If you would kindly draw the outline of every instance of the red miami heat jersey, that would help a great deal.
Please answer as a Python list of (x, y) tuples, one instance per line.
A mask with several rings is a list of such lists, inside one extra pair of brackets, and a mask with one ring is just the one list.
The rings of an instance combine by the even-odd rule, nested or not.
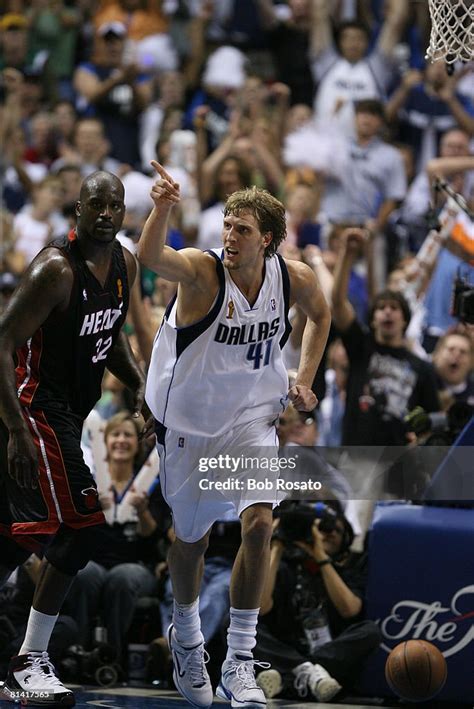
[(129, 289), (126, 265), (122, 246), (117, 240), (114, 245), (108, 276), (103, 287), (89, 269), (81, 253), (74, 231), (69, 236), (51, 242), (45, 249), (59, 249), (67, 258), (73, 270), (74, 280), (69, 305), (63, 313), (51, 313), (45, 322), (23, 346), (16, 351), (16, 381), (18, 397), (22, 406), (33, 408), (66, 408), (83, 419), (87, 416), (101, 395), (101, 385), (107, 358), (115, 343), (126, 316), (129, 300)]

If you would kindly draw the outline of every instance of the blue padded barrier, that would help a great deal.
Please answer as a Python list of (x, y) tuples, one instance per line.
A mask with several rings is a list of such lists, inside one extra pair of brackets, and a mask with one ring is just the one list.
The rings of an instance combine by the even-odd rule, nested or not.
[(384, 637), (382, 646), (369, 662), (362, 681), (362, 691), (379, 696), (394, 696), (385, 681), (384, 668), (389, 651), (400, 642), (414, 638), (430, 641), (438, 647), (445, 657), (448, 667), (448, 677), (445, 687), (436, 699), (444, 701), (474, 702), (474, 510), (393, 503), (381, 504), (376, 507), (369, 539), (369, 578), (367, 592), (367, 617), (378, 621)]

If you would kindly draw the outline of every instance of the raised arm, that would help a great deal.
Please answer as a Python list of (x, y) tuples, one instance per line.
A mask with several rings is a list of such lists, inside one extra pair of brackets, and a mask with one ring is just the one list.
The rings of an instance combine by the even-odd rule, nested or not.
[(399, 112), (405, 104), (413, 88), (423, 81), (423, 75), (419, 70), (413, 69), (409, 69), (404, 75), (399, 86), (394, 92), (385, 106), (385, 112), (386, 118), (389, 123), (393, 123), (397, 121)]
[(53, 311), (68, 304), (73, 281), (73, 274), (66, 260), (62, 255), (43, 252), (33, 261), (9, 303), (0, 320), (0, 417), (9, 431), (8, 457), (9, 461), (9, 474), (16, 480), (20, 487), (37, 487), (37, 456), (30, 432), (22, 413), (17, 393), (13, 355), (17, 349), (26, 343), (42, 325)]
[(380, 52), (387, 56), (391, 56), (396, 45), (400, 40), (403, 31), (406, 25), (409, 15), (409, 0), (389, 0), (387, 14), (377, 41), (377, 47)]
[(456, 92), (456, 87), (458, 79), (456, 76), (450, 76), (446, 74), (443, 79), (442, 85), (437, 88), (436, 93), (437, 97), (446, 102), (451, 113), (459, 126), (472, 136), (474, 133), (474, 118), (465, 108), (461, 102)]
[(196, 249), (184, 249), (177, 251), (165, 244), (171, 208), (180, 201), (180, 187), (158, 162), (152, 161), (158, 177), (151, 190), (151, 196), (154, 206), (146, 222), (137, 246), (137, 255), (140, 263), (164, 278), (171, 281), (198, 287), (200, 283), (201, 267), (205, 268), (209, 257)]
[(439, 177), (447, 177), (460, 172), (464, 172), (470, 170), (474, 170), (474, 155), (468, 156), (449, 157), (439, 158), (434, 158), (427, 163), (426, 170), (430, 182)]
[(278, 24), (278, 20), (272, 0), (257, 0), (257, 5), (261, 22), (264, 30), (268, 31), (272, 28), (277, 24)]
[(206, 55), (206, 31), (213, 14), (214, 4), (213, 0), (203, 0), (196, 16), (190, 22), (188, 26), (188, 45), (190, 49), (184, 72), (187, 87), (194, 89), (199, 83), (201, 71)]
[(198, 186), (201, 203), (205, 205), (213, 196), (215, 191), (217, 171), (222, 162), (231, 155), (235, 142), (240, 135), (240, 130), (239, 126), (240, 120), (240, 114), (234, 111), (231, 117), (228, 132), (214, 151), (207, 156), (203, 161), (201, 167)]
[[(332, 564), (325, 564), (320, 567), (323, 581), (328, 595), (340, 616), (347, 619), (357, 616), (362, 611), (362, 601), (345, 582), (338, 572), (335, 566)], [(332, 558), (326, 552), (324, 548), (323, 538), (316, 522), (312, 528), (313, 544), (302, 543), (298, 543), (299, 546), (307, 551), (318, 564)]]
[(350, 326), (356, 318), (355, 312), (348, 298), (348, 293), (350, 274), (354, 263), (366, 241), (367, 237), (365, 229), (355, 228), (348, 228), (342, 234), (342, 247), (338, 259), (334, 275), (334, 282), (332, 294), (332, 313), (335, 325), (340, 332), (345, 332)]
[(292, 301), (300, 306), (307, 319), (302, 339), (300, 360), (295, 385), (289, 390), (289, 397), (296, 409), (303, 411), (310, 411), (315, 408), (317, 401), (311, 388), (325, 348), (331, 321), (330, 310), (325, 298), (318, 284), (315, 274), (307, 265), (294, 261), (286, 261), (290, 277), (290, 289)]
[(331, 22), (331, 9), (332, 3), (328, 0), (312, 0), (311, 36), (310, 37), (310, 53), (312, 57), (316, 57), (322, 54), (332, 47), (333, 41)]
[(317, 246), (313, 244), (308, 244), (303, 251), (303, 256), (305, 263), (307, 263), (314, 272), (318, 280), (319, 284), (328, 304), (331, 304), (331, 297), (334, 280), (333, 276), (325, 264), (322, 255), (321, 249)]

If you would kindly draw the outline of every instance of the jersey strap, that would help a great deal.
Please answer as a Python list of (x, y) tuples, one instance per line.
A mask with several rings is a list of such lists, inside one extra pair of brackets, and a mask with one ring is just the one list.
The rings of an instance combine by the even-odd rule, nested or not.
[(280, 349), (282, 349), (286, 343), (292, 330), (292, 327), (289, 320), (288, 315), (290, 304), (290, 280), (287, 265), (281, 255), (277, 253), (276, 255), (278, 259), (282, 275), (283, 295), (284, 299), (285, 315), (285, 330), (279, 342)]
[[(225, 293), (225, 277), (223, 264), (219, 256), (212, 251), (207, 252), (214, 257), (216, 264), (216, 271), (219, 283), (219, 290), (215, 302), (207, 314), (199, 321), (191, 325), (176, 329), (176, 357), (178, 358), (188, 346), (209, 328), (211, 324), (215, 321), (222, 307)], [(176, 294), (167, 310), (169, 313), (176, 300)]]

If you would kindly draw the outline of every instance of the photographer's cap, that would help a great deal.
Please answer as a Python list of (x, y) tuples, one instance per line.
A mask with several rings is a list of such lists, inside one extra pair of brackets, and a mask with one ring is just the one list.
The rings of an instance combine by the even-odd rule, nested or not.
[(26, 29), (27, 25), (27, 20), (23, 15), (16, 13), (6, 13), (0, 20), (0, 30), (7, 31), (12, 31)]
[(102, 37), (109, 35), (121, 38), (127, 36), (127, 28), (122, 22), (118, 21), (114, 21), (110, 22), (106, 22), (100, 25), (97, 30), (97, 34)]

